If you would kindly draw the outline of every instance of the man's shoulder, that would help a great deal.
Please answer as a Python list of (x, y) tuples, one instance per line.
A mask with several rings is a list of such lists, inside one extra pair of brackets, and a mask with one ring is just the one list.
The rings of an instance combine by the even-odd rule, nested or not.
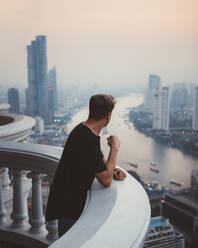
[(98, 143), (99, 139), (99, 137), (94, 134), (87, 126), (82, 123), (84, 122), (79, 123), (77, 126), (74, 127), (70, 133), (69, 138), (71, 140), (75, 139), (80, 140), (81, 143)]
[(70, 133), (70, 136), (82, 134), (86, 133), (87, 130), (86, 129), (84, 125), (83, 126), (83, 122), (80, 123), (74, 127)]

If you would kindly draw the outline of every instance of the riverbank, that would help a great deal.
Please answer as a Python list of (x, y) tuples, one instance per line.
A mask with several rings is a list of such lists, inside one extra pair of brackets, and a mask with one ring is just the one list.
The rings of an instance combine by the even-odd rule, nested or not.
[(193, 128), (185, 127), (171, 127), (169, 131), (159, 130), (153, 130), (152, 127), (152, 114), (141, 111), (141, 107), (142, 105), (139, 106), (134, 108), (132, 108), (129, 112), (129, 118), (130, 122), (132, 122), (135, 128), (140, 132), (162, 143), (167, 145), (169, 147), (173, 147), (178, 149), (185, 153), (187, 153), (191, 154), (195, 156), (198, 156), (198, 133), (191, 129)]

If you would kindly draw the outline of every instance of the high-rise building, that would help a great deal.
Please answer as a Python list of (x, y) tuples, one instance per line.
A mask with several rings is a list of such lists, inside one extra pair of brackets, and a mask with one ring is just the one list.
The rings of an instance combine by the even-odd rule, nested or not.
[(184, 236), (173, 228), (168, 219), (165, 219), (160, 216), (152, 218), (151, 219), (148, 234), (146, 240), (144, 244), (144, 248), (172, 248), (184, 248), (185, 246)]
[(158, 86), (155, 90), (153, 98), (153, 129), (167, 130), (168, 132), (169, 126), (169, 88), (167, 87), (163, 87), (160, 90)]
[(194, 130), (198, 130), (198, 87), (195, 87), (194, 91), (193, 104), (193, 114), (192, 123), (192, 127)]
[(52, 110), (56, 110), (57, 108), (57, 83), (56, 70), (56, 66), (53, 66), (51, 70), (49, 71), (48, 76), (48, 88), (51, 88), (53, 91), (53, 107), (54, 109)]
[(169, 88), (167, 87), (162, 87), (161, 100), (161, 112), (160, 125), (161, 129), (166, 130), (170, 129), (169, 128), (169, 111), (170, 113), (169, 104), (170, 101), (169, 96)]
[(197, 199), (198, 199), (198, 170), (194, 169), (193, 169), (191, 173), (191, 187), (193, 196)]
[(149, 89), (155, 89), (156, 87), (160, 87), (161, 85), (161, 78), (159, 76), (151, 74), (150, 76), (149, 74)]
[(144, 104), (145, 108), (148, 112), (152, 112), (153, 110), (153, 96), (155, 92), (156, 87), (160, 87), (161, 85), (161, 80), (159, 76), (155, 75), (151, 75), (153, 74), (149, 75), (148, 89), (145, 91), (144, 100)]
[(164, 199), (162, 203), (162, 207), (161, 214), (162, 215), (170, 219), (171, 223), (173, 223), (177, 228), (181, 230), (185, 237), (187, 237), (187, 242), (193, 246), (189, 247), (197, 247), (196, 238), (198, 235), (198, 170), (192, 170), (191, 177), (191, 188), (169, 189), (165, 194)]
[(182, 107), (187, 105), (188, 103), (188, 91), (186, 85), (186, 83), (176, 83), (174, 86), (173, 92), (172, 93), (171, 102), (173, 106), (182, 106)]
[(191, 108), (193, 105), (193, 100), (194, 90), (196, 86), (195, 84), (190, 84), (188, 90), (188, 104)]
[(48, 87), (48, 102), (49, 118), (49, 123), (52, 123), (54, 118), (54, 108), (55, 110), (54, 103), (54, 89), (52, 87)]
[(35, 37), (37, 38), (30, 43), (32, 44), (27, 46), (27, 58), (28, 80), (28, 87), (26, 91), (26, 114), (30, 115), (31, 116), (40, 116), (44, 119), (45, 123), (47, 123), (49, 118), (48, 107), (47, 84), (47, 55), (46, 36), (40, 35)]
[(153, 129), (160, 129), (160, 107), (161, 105), (160, 106), (161, 95), (160, 97), (161, 92), (159, 87), (156, 87), (153, 97)]
[(44, 120), (40, 117), (36, 116), (35, 119), (36, 121), (35, 130), (39, 135), (43, 135), (44, 131)]
[(8, 91), (8, 102), (10, 105), (9, 113), (10, 111), (10, 113), (14, 113), (18, 114), (20, 112), (19, 101), (19, 94), (18, 89), (14, 88), (9, 88)]

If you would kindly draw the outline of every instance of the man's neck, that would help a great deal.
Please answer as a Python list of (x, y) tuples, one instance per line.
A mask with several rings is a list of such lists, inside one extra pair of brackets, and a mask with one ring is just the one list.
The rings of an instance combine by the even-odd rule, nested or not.
[(103, 122), (101, 121), (96, 121), (89, 119), (84, 122), (82, 123), (85, 125), (96, 135), (99, 136), (99, 135), (101, 131), (104, 126)]

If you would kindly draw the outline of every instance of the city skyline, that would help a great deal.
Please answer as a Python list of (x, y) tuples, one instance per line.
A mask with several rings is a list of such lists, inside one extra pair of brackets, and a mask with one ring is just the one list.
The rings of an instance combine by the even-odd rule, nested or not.
[(12, 84), (27, 87), (26, 58), (25, 45), (37, 35), (46, 35), (48, 40), (49, 69), (56, 63), (58, 70), (58, 85), (77, 85), (82, 86), (96, 82), (104, 86), (121, 85), (137, 88), (144, 88), (147, 83), (147, 75), (152, 74), (160, 75), (163, 84), (169, 84), (179, 82), (197, 83), (198, 79), (197, 74), (197, 48), (198, 33), (196, 26), (198, 18), (196, 11), (198, 4), (195, 0), (171, 1), (162, 2), (153, 0), (148, 2), (144, 1), (125, 1), (121, 3), (108, 1), (93, 2), (87, 1), (77, 4), (66, 1), (62, 1), (57, 5), (55, 1), (29, 1), (19, 0), (17, 4), (3, 3), (1, 10), (1, 28), (4, 33), (1, 44), (1, 58), (0, 63), (1, 85)]

